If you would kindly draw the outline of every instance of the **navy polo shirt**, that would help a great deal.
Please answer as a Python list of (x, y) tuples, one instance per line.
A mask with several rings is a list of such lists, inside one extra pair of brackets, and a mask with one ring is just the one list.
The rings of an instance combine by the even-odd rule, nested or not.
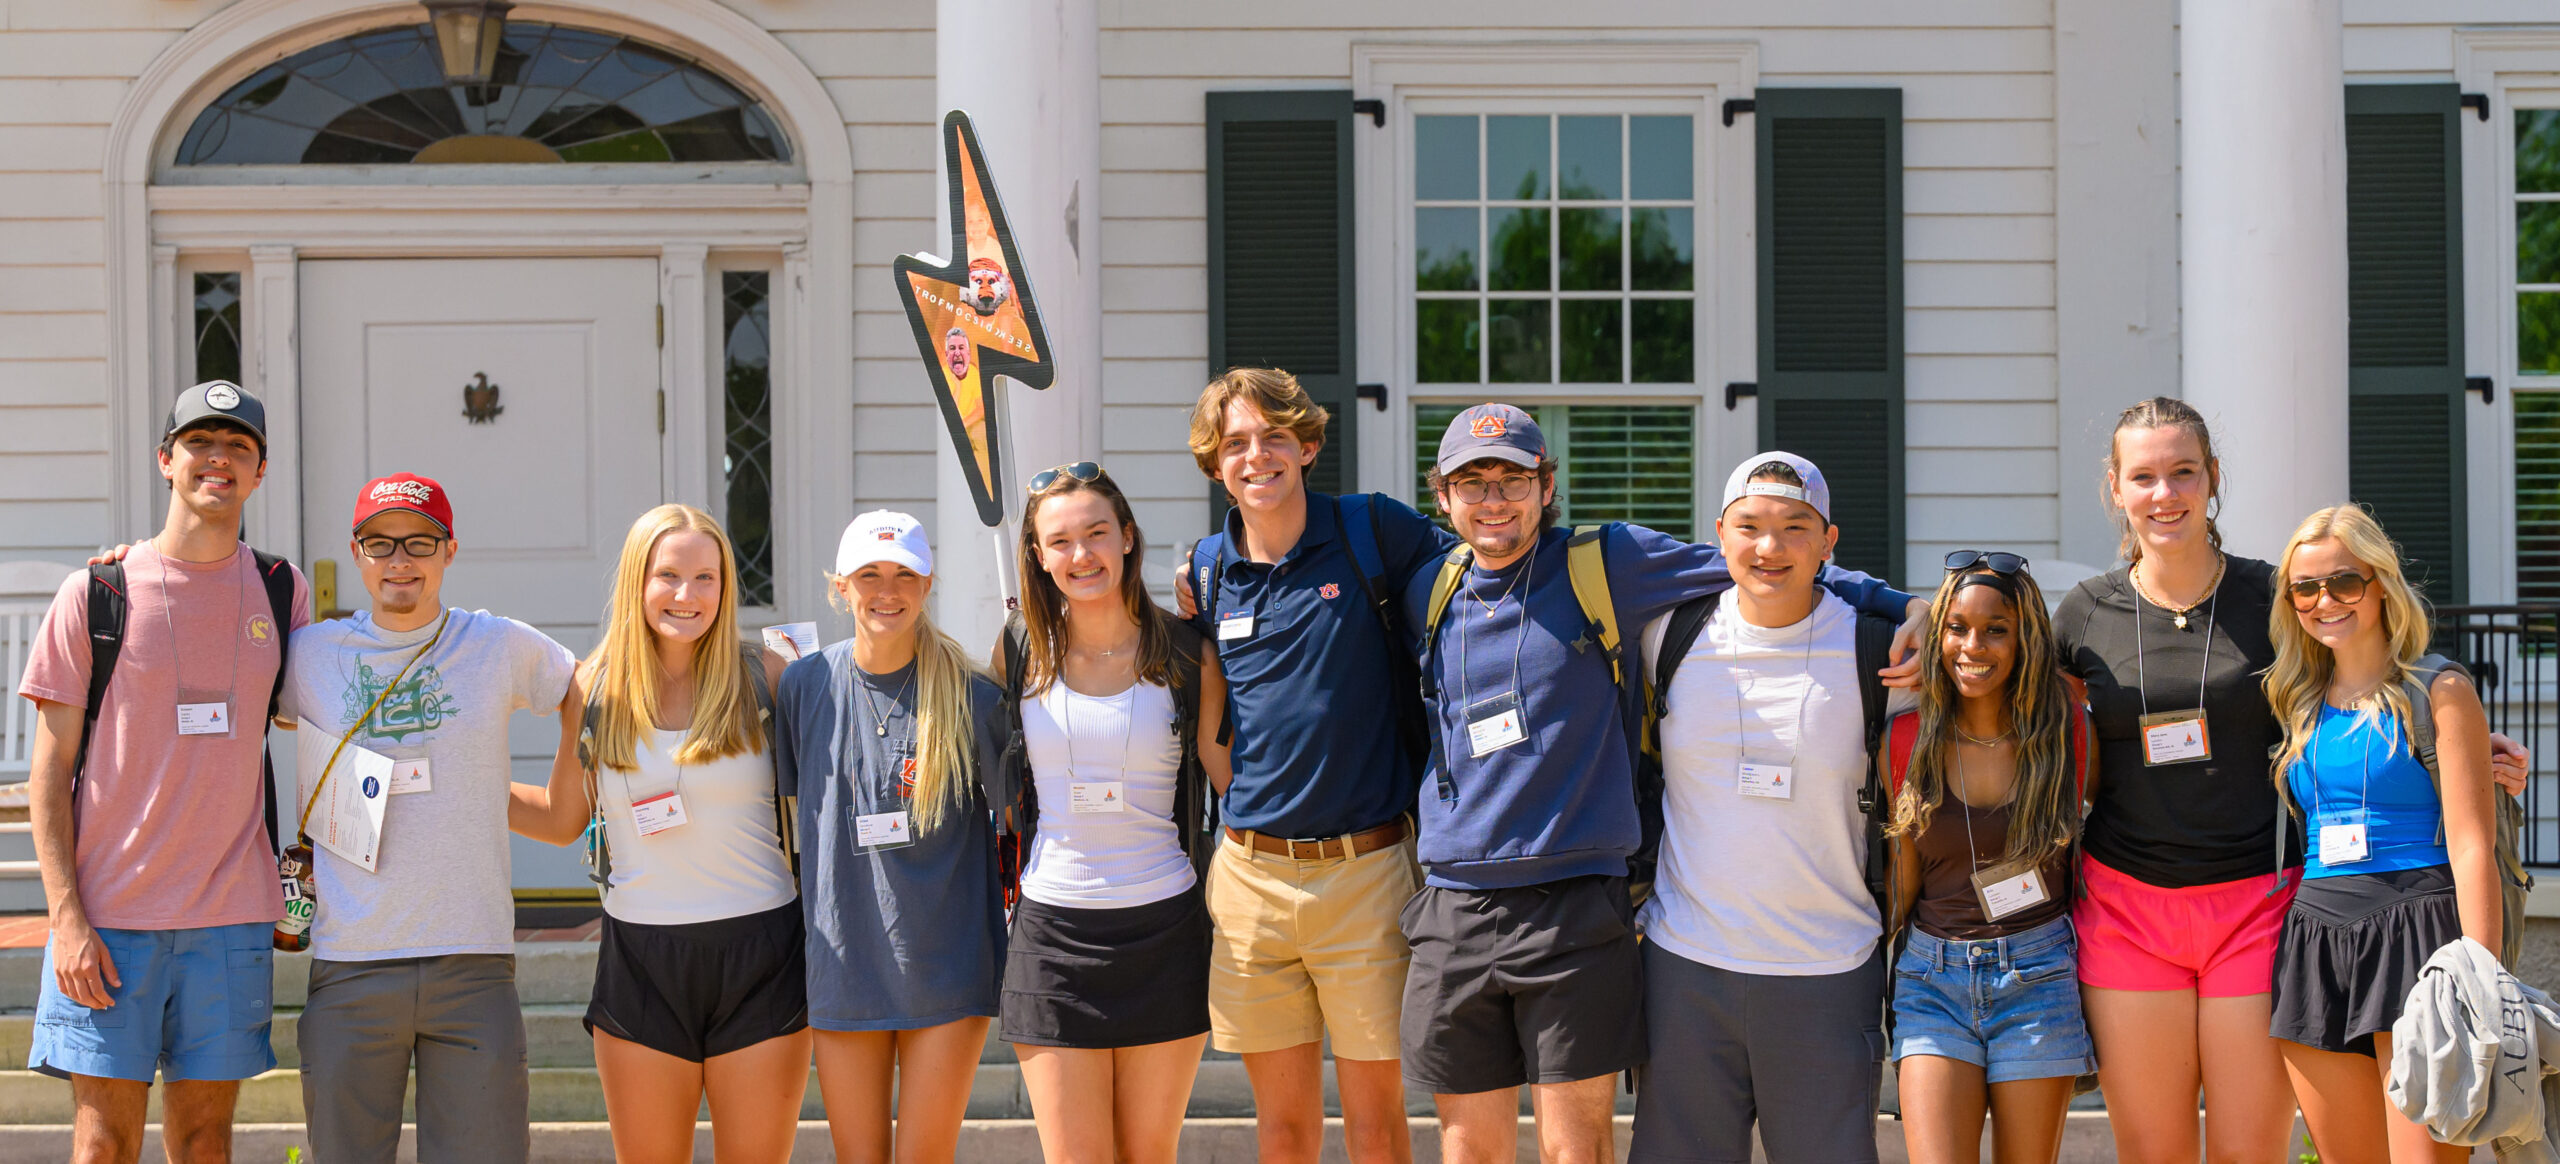
[[(1381, 825), (1411, 810), (1419, 786), (1420, 770), (1403, 755), (1395, 722), (1392, 653), (1400, 649), (1368, 605), (1358, 565), (1345, 540), (1336, 497), (1310, 492), (1305, 529), (1295, 546), (1273, 565), (1245, 557), (1241, 513), (1231, 512), (1226, 521), (1226, 551), (1214, 579), (1214, 602), (1201, 618), (1217, 651), (1231, 698), (1233, 778), (1223, 802), (1222, 816), (1231, 827), (1297, 838), (1332, 836)], [(1456, 540), (1406, 504), (1375, 495), (1370, 502), (1387, 594), (1396, 596), (1416, 575), (1433, 569)], [(1214, 631), (1219, 617), (1250, 612), (1253, 632), (1245, 638), (1220, 641)]]

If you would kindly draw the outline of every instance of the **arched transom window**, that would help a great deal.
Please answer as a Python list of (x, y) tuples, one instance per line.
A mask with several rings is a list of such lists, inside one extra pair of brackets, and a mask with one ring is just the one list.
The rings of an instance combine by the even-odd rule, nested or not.
[(488, 84), (454, 84), (444, 80), (428, 25), (376, 29), (313, 47), (271, 64), (231, 87), (197, 117), (176, 151), (178, 165), (625, 162), (783, 162), (791, 154), (785, 135), (761, 103), (691, 59), (620, 35), (541, 23), (509, 22)]

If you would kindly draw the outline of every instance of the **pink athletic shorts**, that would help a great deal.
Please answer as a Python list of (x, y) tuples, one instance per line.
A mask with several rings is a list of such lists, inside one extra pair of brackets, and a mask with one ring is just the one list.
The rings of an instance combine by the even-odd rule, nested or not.
[(2276, 874), (2186, 888), (2154, 886), (2084, 856), (2080, 870), (2084, 893), (2073, 914), (2079, 937), (2079, 978), (2086, 986), (2133, 991), (2193, 990), (2201, 997), (2239, 997), (2270, 992), (2279, 930), (2300, 880), (2299, 869)]

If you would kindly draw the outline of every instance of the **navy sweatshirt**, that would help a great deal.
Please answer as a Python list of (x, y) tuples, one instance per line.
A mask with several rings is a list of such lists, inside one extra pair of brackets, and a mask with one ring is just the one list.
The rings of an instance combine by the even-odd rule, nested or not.
[[(1449, 888), (1486, 889), (1536, 885), (1584, 875), (1623, 875), (1640, 839), (1627, 734), (1611, 672), (1573, 592), (1567, 562), (1568, 529), (1544, 532), (1534, 553), (1498, 572), (1471, 565), (1421, 663), (1438, 690), (1431, 702), (1434, 754), (1417, 796), (1418, 854), (1429, 884)], [(1604, 558), (1626, 656), (1640, 661), (1635, 641), (1649, 622), (1689, 599), (1730, 588), (1732, 581), (1717, 546), (1686, 543), (1641, 526), (1611, 522), (1602, 533)], [(1517, 691), (1527, 738), (1479, 757), (1472, 755), (1466, 706)], [(1861, 611), (1902, 621), (1912, 598), (1867, 575), (1824, 567), (1821, 583)], [(1438, 570), (1418, 571), (1403, 594), (1409, 625), (1421, 633)], [(1530, 575), (1503, 597), (1523, 568)], [(1444, 772), (1452, 797), (1441, 795)]]

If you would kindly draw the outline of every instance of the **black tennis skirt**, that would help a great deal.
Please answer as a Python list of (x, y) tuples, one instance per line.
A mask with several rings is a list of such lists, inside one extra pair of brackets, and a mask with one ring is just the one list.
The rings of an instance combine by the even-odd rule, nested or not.
[(1172, 897), (1135, 906), (1114, 908), (1057, 907), (1022, 898), (1015, 908), (1011, 924), (1000, 1005), (1000, 1029), (1004, 1040), (1025, 1045), (1096, 1049), (1140, 1046), (1202, 1035), (1209, 1030), (1207, 990), (1211, 929), (1201, 890), (1196, 886)]
[(2391, 1030), (2429, 957), (2461, 935), (2453, 875), (2448, 865), (2311, 879), (2304, 881), (2281, 925), (2273, 977), (2271, 1035), (2313, 1048), (2373, 1056), (2375, 1034)]
[(696, 1063), (806, 1028), (807, 1024), (805, 953), (801, 904), (795, 900), (773, 910), (705, 922), (673, 925), (645, 925), (604, 917), (593, 989), (584, 1026)]

